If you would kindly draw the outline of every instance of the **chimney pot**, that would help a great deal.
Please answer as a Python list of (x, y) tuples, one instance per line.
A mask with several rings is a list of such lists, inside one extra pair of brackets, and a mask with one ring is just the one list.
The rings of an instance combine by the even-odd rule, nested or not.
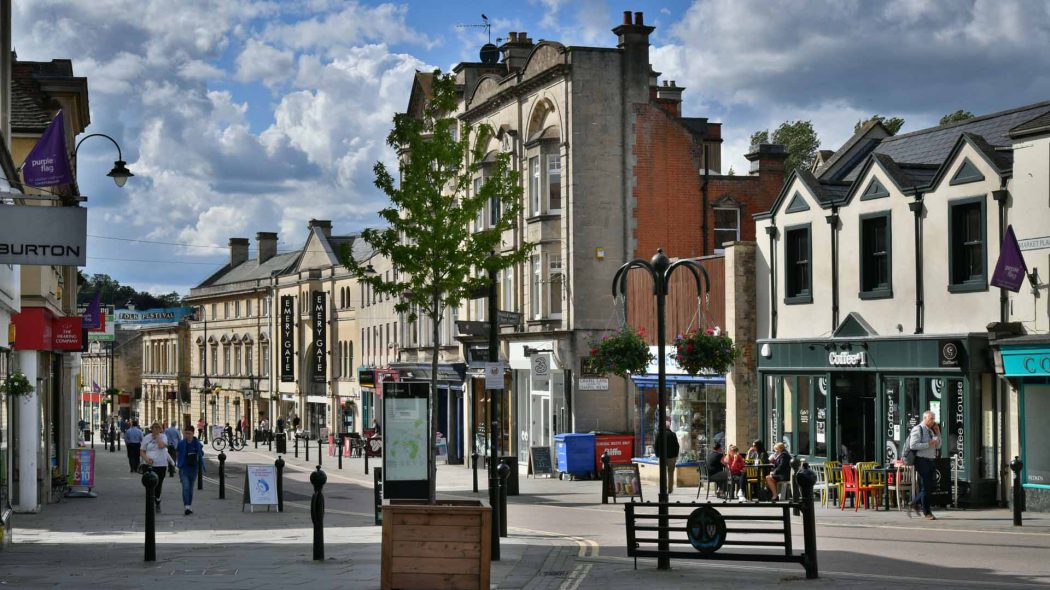
[(634, 12), (634, 24), (638, 26), (644, 26), (644, 21), (643, 12)]
[(248, 260), (249, 240), (246, 238), (232, 237), (229, 240), (230, 262), (231, 269)]
[(276, 255), (278, 238), (276, 232), (257, 232), (256, 237), (258, 247), (257, 260), (260, 265)]
[(332, 224), (330, 220), (325, 220), (311, 219), (309, 222), (308, 227), (312, 229), (316, 227), (320, 229), (325, 236), (330, 237)]
[(509, 32), (509, 42), (512, 43), (516, 43), (518, 40), (518, 33), (513, 31)]
[(630, 25), (631, 23), (631, 11), (624, 11), (623, 14), (623, 24), (626, 25)]

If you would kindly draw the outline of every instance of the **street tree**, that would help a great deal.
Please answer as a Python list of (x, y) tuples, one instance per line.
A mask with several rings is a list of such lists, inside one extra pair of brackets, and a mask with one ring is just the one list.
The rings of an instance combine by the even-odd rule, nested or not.
[(939, 124), (943, 125), (969, 119), (975, 116), (972, 112), (960, 109), (956, 111), (945, 115), (940, 118)]
[(887, 117), (877, 114), (867, 119), (858, 121), (855, 125), (854, 129), (854, 133), (859, 132), (868, 122), (876, 121), (880, 122), (889, 130), (891, 134), (896, 134), (904, 124), (905, 120), (900, 117)]
[[(396, 310), (413, 323), (419, 315), (428, 317), (432, 327), (430, 392), (431, 426), (428, 448), (430, 503), (436, 500), (436, 478), (437, 388), (441, 322), (447, 309), (454, 308), (491, 283), (488, 275), (527, 261), (532, 244), (510, 247), (502, 241), (504, 233), (512, 229), (523, 205), (518, 173), (510, 167), (510, 154), (499, 151), (490, 162), (483, 162), (495, 133), (489, 125), (473, 127), (459, 122), (454, 115), (458, 103), (454, 77), (435, 70), (431, 95), (420, 118), (405, 114), (396, 114), (386, 143), (399, 155), (398, 169), (393, 172), (381, 162), (374, 164), (375, 185), (387, 195), (390, 204), (378, 213), (387, 227), (363, 230), (361, 237), (374, 253), (390, 260), (395, 271), (389, 278), (370, 272), (368, 262), (355, 259), (345, 246), (340, 259), (356, 278), (378, 294), (393, 296)], [(487, 204), (498, 207), (499, 215), (487, 215), (487, 228), (471, 230), (475, 220), (485, 213)]]
[(768, 130), (760, 130), (753, 133), (751, 137), (751, 144), (771, 143), (783, 145), (788, 155), (785, 162), (786, 170), (790, 172), (799, 169), (811, 167), (820, 146), (820, 140), (810, 121), (786, 121), (780, 124), (771, 134)]

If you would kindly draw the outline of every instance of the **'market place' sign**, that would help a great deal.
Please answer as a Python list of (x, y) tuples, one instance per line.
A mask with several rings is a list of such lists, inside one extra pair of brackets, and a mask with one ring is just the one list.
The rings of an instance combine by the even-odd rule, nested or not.
[(87, 209), (78, 207), (15, 206), (0, 207), (0, 264), (31, 265), (53, 265), (86, 266), (86, 225)]

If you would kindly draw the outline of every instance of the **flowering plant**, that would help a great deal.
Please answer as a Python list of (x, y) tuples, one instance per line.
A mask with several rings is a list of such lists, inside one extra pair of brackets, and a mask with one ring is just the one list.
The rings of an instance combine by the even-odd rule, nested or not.
[(719, 329), (715, 328), (702, 331), (698, 330), (685, 335), (679, 334), (673, 342), (674, 350), (672, 357), (682, 369), (691, 375), (695, 375), (707, 371), (717, 374), (724, 374), (728, 372), (740, 354), (740, 350), (735, 347), (731, 338), (721, 334)]
[(629, 326), (625, 326), (617, 334), (603, 337), (599, 340), (591, 341), (591, 362), (594, 369), (619, 376), (625, 376), (629, 374), (643, 374), (650, 363), (654, 358), (647, 343), (643, 338), (644, 332), (636, 331)]
[(0, 383), (0, 391), (12, 396), (22, 396), (31, 394), (34, 390), (27, 377), (22, 372), (15, 372), (8, 376), (6, 380)]

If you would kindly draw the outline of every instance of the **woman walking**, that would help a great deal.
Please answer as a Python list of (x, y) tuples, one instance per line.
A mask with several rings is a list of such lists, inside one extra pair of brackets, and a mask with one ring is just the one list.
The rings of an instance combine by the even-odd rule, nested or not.
[(167, 449), (167, 438), (158, 422), (154, 422), (150, 428), (150, 433), (143, 438), (141, 445), (140, 453), (143, 461), (158, 476), (158, 482), (155, 489), (155, 508), (157, 513), (161, 513), (161, 502), (163, 482), (167, 472), (168, 463), (172, 460)]

